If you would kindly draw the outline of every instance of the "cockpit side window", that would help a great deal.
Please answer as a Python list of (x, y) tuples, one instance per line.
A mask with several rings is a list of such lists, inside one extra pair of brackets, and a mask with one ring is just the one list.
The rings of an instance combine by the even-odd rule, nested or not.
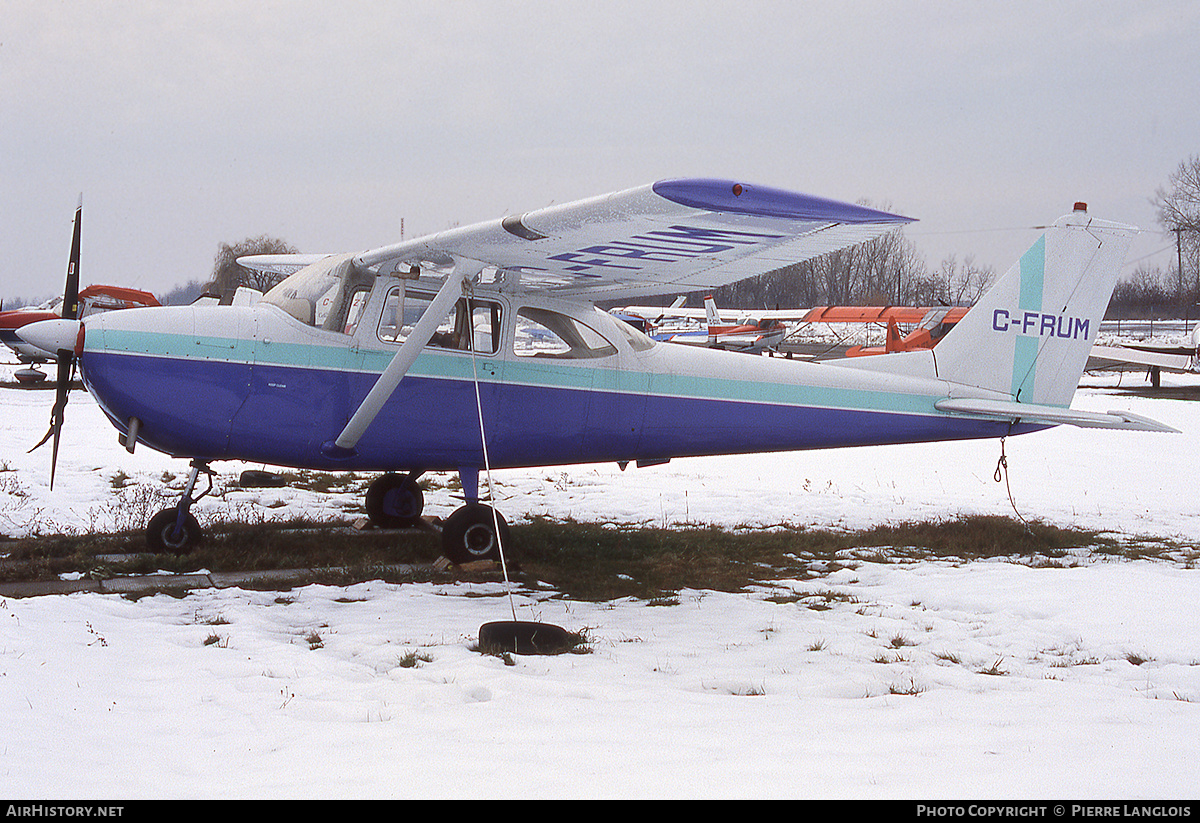
[[(442, 320), (430, 341), (429, 347), (474, 352), (482, 354), (495, 354), (499, 348), (502, 312), (500, 304), (489, 301), (463, 298), (458, 301), (452, 311)], [(422, 292), (407, 291), (402, 285), (391, 289), (387, 296), (378, 328), (379, 339), (387, 343), (401, 343), (407, 338), (432, 301), (434, 295)]]
[(354, 291), (350, 300), (343, 329), (345, 334), (352, 335), (356, 330), (370, 296), (370, 290), (367, 288), (359, 288)]

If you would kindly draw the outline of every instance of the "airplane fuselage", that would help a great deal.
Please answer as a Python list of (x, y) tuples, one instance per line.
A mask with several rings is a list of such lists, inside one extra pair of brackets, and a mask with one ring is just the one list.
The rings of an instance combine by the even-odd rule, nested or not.
[[(652, 342), (601, 310), (521, 293), (481, 293), (472, 298), (476, 318), (489, 318), (475, 351), (432, 344), (424, 349), (350, 457), (331, 457), (325, 448), (339, 433), (397, 351), (384, 278), (370, 292), (354, 328), (320, 328), (266, 302), (250, 307), (167, 307), (88, 317), (80, 365), (85, 384), (120, 431), (139, 418), (138, 441), (169, 454), (209, 460), (233, 459), (326, 470), (451, 470), (484, 466), (479, 410), (493, 468), (664, 459), (683, 456), (773, 451), (998, 436), (1010, 430), (1007, 423), (950, 416), (935, 410), (934, 402), (948, 395), (945, 382)], [(531, 316), (556, 329), (564, 316), (591, 329), (600, 338), (589, 348), (547, 347)]]

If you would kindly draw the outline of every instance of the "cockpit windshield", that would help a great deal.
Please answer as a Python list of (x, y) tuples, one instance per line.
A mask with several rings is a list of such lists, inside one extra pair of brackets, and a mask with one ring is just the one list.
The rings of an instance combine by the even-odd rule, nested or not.
[[(372, 276), (359, 274), (352, 262), (353, 253), (327, 257), (292, 274), (266, 293), (261, 301), (276, 306), (303, 323), (327, 330), (342, 331), (353, 330), (353, 323), (347, 325), (347, 315), (354, 301), (355, 293), (369, 289)], [(358, 302), (361, 310), (361, 298)]]

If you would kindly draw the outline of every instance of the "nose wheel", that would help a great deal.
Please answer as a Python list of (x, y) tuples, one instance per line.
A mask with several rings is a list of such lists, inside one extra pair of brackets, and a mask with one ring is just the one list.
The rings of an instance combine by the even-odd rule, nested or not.
[[(153, 553), (187, 554), (202, 542), (203, 532), (197, 520), (190, 512), (190, 506), (211, 492), (213, 487), (212, 479), (213, 471), (203, 461), (193, 460), (184, 492), (178, 504), (174, 507), (162, 510), (150, 519), (146, 533), (147, 545)], [(191, 497), (200, 472), (205, 474), (208, 481), (206, 490), (195, 497)]]
[(177, 507), (161, 511), (150, 519), (146, 534), (148, 546), (153, 553), (188, 554), (202, 541), (203, 532), (196, 518), (189, 512), (184, 515), (183, 522), (179, 522)]

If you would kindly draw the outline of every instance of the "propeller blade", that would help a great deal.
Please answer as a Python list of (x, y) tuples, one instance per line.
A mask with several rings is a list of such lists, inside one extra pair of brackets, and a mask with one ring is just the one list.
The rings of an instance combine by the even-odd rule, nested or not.
[(62, 426), (64, 418), (65, 407), (69, 398), (70, 385), (74, 376), (74, 358), (73, 353), (66, 350), (60, 350), (58, 354), (58, 362), (56, 388), (56, 399), (52, 409), (50, 425), (46, 433), (40, 441), (28, 451), (31, 453), (53, 438), (52, 451), (52, 463), (50, 479), (50, 487), (52, 491), (54, 480)]
[(79, 270), (80, 255), (82, 194), (80, 194), (77, 208), (75, 213), (71, 248), (67, 270), (62, 313), (64, 319), (78, 319)]
[[(29, 452), (34, 451), (52, 438), (52, 459), (49, 489), (53, 488), (65, 409), (68, 399), (75, 366), (75, 353), (73, 348), (62, 347), (61, 343), (55, 347), (57, 364), (56, 396), (47, 433)], [(81, 193), (75, 213), (71, 248), (67, 269), (62, 310), (62, 319), (68, 321), (76, 321), (78, 317), (79, 272), (82, 199)], [(62, 321), (43, 321), (49, 324), (62, 325)], [(62, 328), (56, 328), (60, 333)]]
[(69, 398), (70, 384), (74, 370), (74, 359), (73, 352), (65, 357), (60, 351), (58, 367), (58, 379), (56, 389), (56, 400), (52, 415), (51, 428), (53, 432), (52, 459), (49, 488), (53, 490), (60, 439), (64, 418), (65, 406)]

